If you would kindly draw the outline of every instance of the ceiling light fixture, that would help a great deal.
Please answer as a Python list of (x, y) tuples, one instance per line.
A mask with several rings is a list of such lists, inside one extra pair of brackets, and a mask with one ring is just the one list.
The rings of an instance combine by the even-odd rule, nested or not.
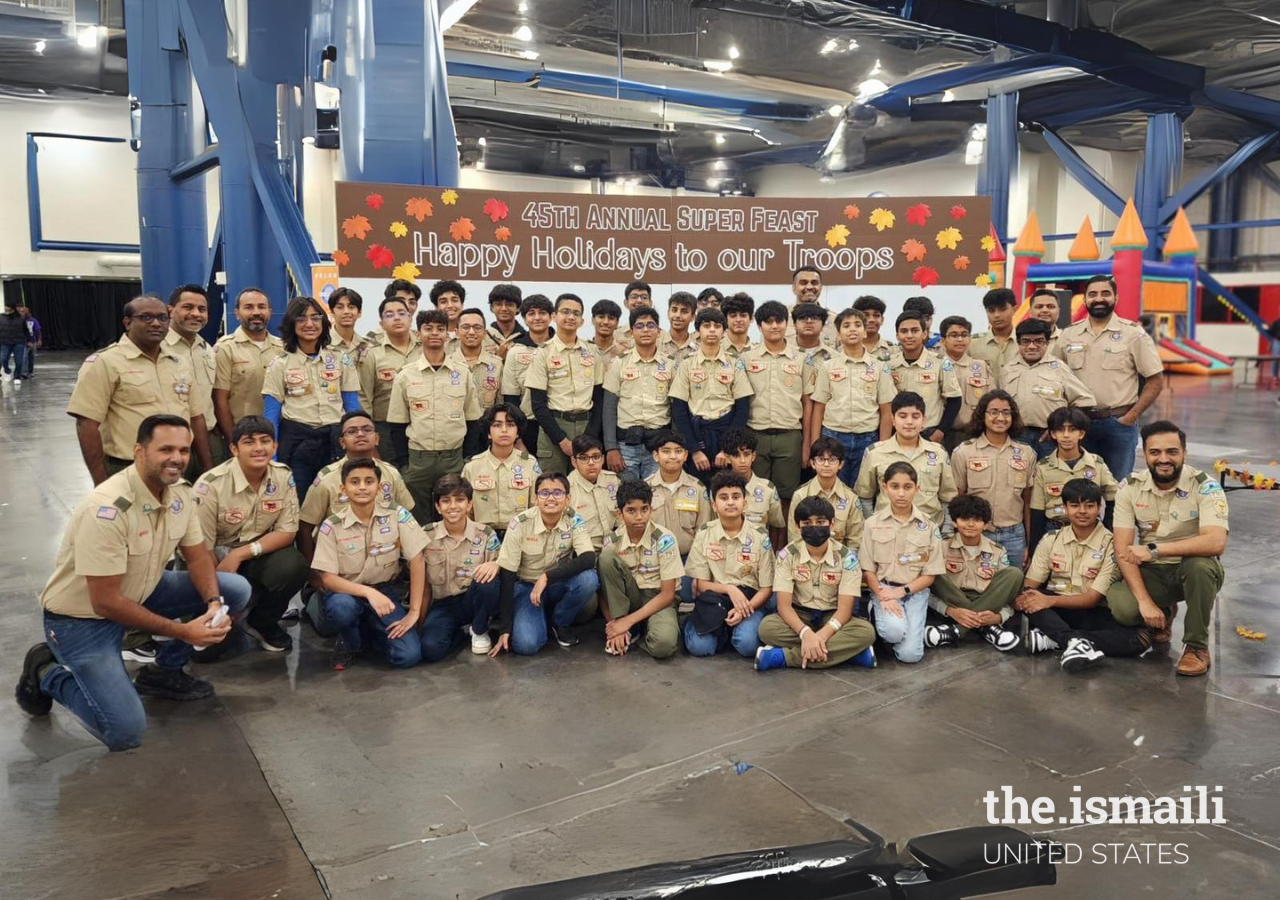
[(532, 40), (534, 35), (532, 29), (526, 24), (518, 27), (513, 33), (513, 37), (518, 40), (527, 42)]
[(831, 117), (838, 117), (842, 115), (844, 111), (844, 107), (840, 104), (832, 104), (827, 111)]
[(580, 163), (576, 163), (571, 166), (572, 171), (576, 173), (584, 173), (586, 169), (585, 165)]
[(730, 60), (735, 60), (739, 58), (740, 52), (736, 46), (730, 46), (727, 52), (727, 54)]
[(727, 60), (709, 59), (704, 61), (704, 67), (708, 70), (720, 74), (730, 71), (732, 68), (732, 63)]
[(836, 51), (838, 48), (838, 41), (835, 39), (830, 39), (824, 44), (820, 50), (820, 53), (824, 54), (829, 54)]
[(34, 48), (34, 52), (39, 55), (43, 54), (47, 46), (47, 42), (42, 39), (35, 42)]

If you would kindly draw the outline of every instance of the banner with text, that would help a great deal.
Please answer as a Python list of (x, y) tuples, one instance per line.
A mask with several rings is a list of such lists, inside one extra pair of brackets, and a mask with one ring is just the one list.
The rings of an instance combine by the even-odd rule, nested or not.
[(776, 284), (789, 283), (792, 271), (802, 265), (816, 265), (828, 285), (984, 285), (988, 269), (990, 202), (987, 197), (938, 197), (838, 199), (659, 197), (475, 190), (341, 182), (336, 185), (339, 244), (333, 255), (344, 278), (451, 278), (490, 281), (533, 281)]

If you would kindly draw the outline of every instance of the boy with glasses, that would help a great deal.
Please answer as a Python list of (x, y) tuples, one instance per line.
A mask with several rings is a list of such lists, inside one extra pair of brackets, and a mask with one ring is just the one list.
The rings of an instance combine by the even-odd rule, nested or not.
[[(455, 355), (466, 367), (470, 373), (481, 408), (486, 411), (492, 408), (499, 398), (503, 364), (502, 359), (487, 350), (488, 342), (484, 314), (478, 307), (462, 310), (458, 322), (458, 344)], [(478, 422), (472, 423), (464, 449), (465, 455), (470, 456), (479, 451), (485, 442), (483, 432)]]
[(568, 477), (574, 512), (585, 521), (594, 548), (598, 554), (604, 546), (606, 536), (615, 530), (618, 507), (616, 497), (620, 482), (617, 475), (604, 469), (604, 451), (600, 439), (587, 435), (580, 435), (572, 441), (572, 460), (573, 468)]
[(1000, 371), (998, 386), (1014, 398), (1023, 417), (1024, 428), (1019, 439), (1035, 447), (1038, 459), (1045, 459), (1053, 450), (1053, 443), (1047, 439), (1048, 418), (1055, 410), (1067, 407), (1092, 408), (1097, 401), (1089, 389), (1062, 361), (1047, 355), (1050, 339), (1050, 325), (1038, 319), (1027, 319), (1017, 325), (1015, 332), (1019, 356), (1005, 364)]
[(532, 406), (541, 431), (537, 449), (538, 462), (545, 473), (555, 472), (567, 476), (572, 448), (572, 439), (582, 434), (599, 434), (602, 399), (603, 369), (595, 350), (578, 336), (584, 309), (582, 300), (574, 293), (560, 294), (555, 303), (557, 334), (535, 353), (527, 372), (525, 383), (530, 392)]
[(661, 334), (657, 312), (649, 307), (638, 307), (629, 314), (634, 347), (620, 357), (603, 378), (603, 432), (609, 469), (631, 480), (645, 480), (656, 471), (657, 465), (646, 445), (647, 440), (659, 431), (670, 426), (669, 390), (678, 364), (657, 349)]
[(973, 358), (969, 353), (972, 326), (968, 319), (958, 316), (949, 316), (943, 320), (940, 326), (942, 345), (947, 357), (953, 365), (962, 391), (960, 408), (952, 427), (945, 436), (943, 443), (949, 452), (969, 437), (968, 427), (972, 420), (974, 410), (981, 396), (995, 387), (987, 361)]
[(393, 382), (399, 373), (420, 351), (413, 338), (413, 328), (408, 307), (405, 301), (397, 296), (380, 301), (379, 311), (382, 333), (379, 340), (370, 343), (357, 367), (361, 386), (361, 407), (371, 412), (379, 435), (382, 456), (398, 468), (403, 468), (407, 461), (397, 454), (391, 436), (392, 427), (387, 418)]
[[(815, 477), (799, 488), (793, 497), (793, 504), (809, 497), (819, 497), (832, 506), (832, 512), (827, 517), (831, 535), (837, 543), (857, 547), (863, 528), (863, 515), (856, 492), (838, 477), (845, 462), (845, 446), (834, 438), (822, 437), (813, 442), (810, 449), (810, 462), (815, 472)], [(794, 520), (788, 524), (787, 543), (794, 543), (800, 536), (798, 523)]]

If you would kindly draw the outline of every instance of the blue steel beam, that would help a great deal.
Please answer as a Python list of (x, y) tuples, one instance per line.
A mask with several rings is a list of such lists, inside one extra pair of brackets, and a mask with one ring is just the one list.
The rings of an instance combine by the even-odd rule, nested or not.
[(1222, 182), (1258, 153), (1272, 146), (1279, 136), (1280, 132), (1274, 131), (1259, 136), (1240, 146), (1235, 153), (1214, 170), (1204, 173), (1193, 180), (1179, 190), (1160, 207), (1159, 216), (1161, 222), (1166, 221), (1174, 215), (1179, 207), (1188, 206), (1206, 190)]
[(1009, 204), (1011, 184), (1018, 166), (1018, 93), (1013, 92), (990, 97), (987, 102), (987, 124), (985, 153), (979, 173), (977, 191), (990, 197), (992, 206), (991, 222), (999, 235), (1008, 231)]
[(1087, 161), (1082, 158), (1073, 147), (1051, 130), (1046, 128), (1043, 132), (1043, 136), (1051, 149), (1071, 175), (1099, 201), (1118, 216), (1124, 212), (1125, 202), (1106, 182)]
[(1144, 228), (1151, 237), (1143, 255), (1149, 259), (1158, 259), (1163, 241), (1158, 230), (1163, 221), (1160, 210), (1181, 180), (1183, 153), (1183, 134), (1182, 121), (1176, 114), (1162, 113), (1148, 118), (1144, 157), (1135, 192), (1135, 205)]
[(219, 146), (215, 143), (210, 145), (194, 157), (172, 167), (169, 171), (170, 178), (175, 181), (183, 181), (205, 173), (219, 165)]

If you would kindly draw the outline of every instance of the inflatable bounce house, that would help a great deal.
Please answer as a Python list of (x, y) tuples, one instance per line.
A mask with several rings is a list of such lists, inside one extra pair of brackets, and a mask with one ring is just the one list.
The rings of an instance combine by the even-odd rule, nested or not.
[[(1072, 290), (1071, 321), (1077, 321), (1086, 315), (1080, 288), (1089, 277), (1103, 273), (1114, 277), (1118, 293), (1117, 314), (1136, 322), (1143, 313), (1155, 316), (1156, 342), (1167, 371), (1201, 375), (1230, 375), (1232, 360), (1206, 348), (1195, 341), (1198, 243), (1183, 209), (1178, 209), (1163, 247), (1163, 262), (1143, 258), (1149, 242), (1131, 198), (1111, 238), (1112, 259), (1102, 260), (1090, 220), (1086, 217), (1070, 249), (1066, 263), (1044, 263), (1045, 246), (1035, 212), (1031, 213), (1014, 246), (1010, 286), (1021, 301), (1015, 322), (1027, 316), (1030, 294), (1042, 284)], [(1004, 284), (1008, 259), (993, 231), (994, 246), (991, 251), (991, 278), (996, 286)]]

